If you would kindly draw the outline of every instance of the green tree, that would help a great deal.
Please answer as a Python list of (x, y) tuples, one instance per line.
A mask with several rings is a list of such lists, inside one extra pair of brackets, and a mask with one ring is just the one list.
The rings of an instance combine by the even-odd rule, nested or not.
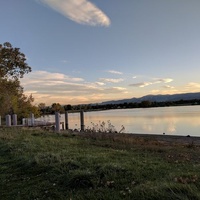
[(52, 106), (52, 111), (55, 112), (59, 112), (63, 113), (64, 112), (64, 108), (58, 103), (53, 103)]
[(140, 105), (142, 106), (140, 107), (146, 108), (151, 106), (151, 102), (147, 100), (146, 101), (142, 101)]
[(69, 104), (64, 106), (64, 110), (67, 111), (72, 110), (72, 106)]
[(23, 76), (26, 72), (27, 73), (31, 72), (31, 68), (26, 62), (26, 58), (24, 54), (20, 52), (20, 49), (18, 48), (13, 48), (11, 44), (8, 42), (7, 42), (2, 45), (1, 43), (0, 46), (0, 76), (1, 78), (12, 79), (16, 79), (23, 78)]
[(36, 117), (39, 113), (37, 107), (32, 105), (34, 98), (31, 96), (33, 95), (27, 96), (23, 93), (23, 89), (20, 84), (20, 78), (23, 78), (24, 74), (31, 72), (31, 67), (26, 63), (26, 59), (24, 54), (20, 52), (20, 48), (13, 48), (11, 44), (7, 42), (3, 44), (0, 44), (0, 106), (0, 115), (11, 114), (15, 113), (20, 117), (18, 118), (27, 117), (32, 111)]

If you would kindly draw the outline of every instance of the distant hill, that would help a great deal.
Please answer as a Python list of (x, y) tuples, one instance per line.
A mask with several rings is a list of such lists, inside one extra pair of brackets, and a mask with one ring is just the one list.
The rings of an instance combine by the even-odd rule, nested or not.
[(198, 93), (187, 93), (181, 94), (163, 95), (147, 95), (139, 98), (135, 98), (127, 99), (117, 100), (102, 102), (101, 105), (112, 104), (116, 104), (131, 103), (139, 103), (143, 101), (160, 102), (176, 101), (183, 100), (187, 100), (200, 99), (200, 92)]

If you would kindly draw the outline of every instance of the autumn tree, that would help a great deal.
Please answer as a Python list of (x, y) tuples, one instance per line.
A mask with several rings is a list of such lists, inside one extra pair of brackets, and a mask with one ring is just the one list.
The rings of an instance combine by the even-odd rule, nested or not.
[(59, 112), (63, 113), (64, 112), (64, 108), (58, 103), (53, 103), (51, 107), (52, 107), (52, 111), (55, 112)]
[(26, 58), (24, 54), (20, 52), (20, 48), (13, 48), (11, 44), (7, 42), (3, 44), (0, 44), (0, 115), (11, 114), (15, 113), (19, 115), (19, 116), (24, 114), (25, 118), (30, 112), (34, 112), (34, 115), (38, 113), (36, 106), (32, 106), (32, 104), (34, 100), (32, 96), (33, 95), (27, 96), (23, 94), (23, 89), (20, 84), (20, 78), (23, 78), (24, 74), (31, 72), (31, 68), (26, 62)]

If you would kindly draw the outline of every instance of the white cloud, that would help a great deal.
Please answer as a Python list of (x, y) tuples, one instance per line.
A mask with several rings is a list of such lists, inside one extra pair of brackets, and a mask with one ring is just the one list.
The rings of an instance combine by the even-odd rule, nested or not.
[(131, 84), (128, 86), (140, 87), (144, 87), (155, 84), (164, 83), (169, 83), (173, 81), (173, 79), (169, 78), (154, 78), (153, 81), (147, 82), (140, 82)]
[(168, 89), (174, 89), (174, 87), (169, 85), (165, 85), (164, 87), (163, 85), (163, 88)]
[(151, 82), (140, 82), (138, 83), (131, 84), (128, 86), (140, 87), (144, 87), (154, 84)]
[(75, 82), (79, 82), (84, 81), (84, 79), (77, 77), (73, 77), (67, 76), (63, 74), (59, 73), (52, 73), (45, 71), (36, 71), (26, 75), (22, 80), (22, 82), (26, 82), (26, 84), (30, 84), (39, 83), (48, 84), (53, 85), (51, 84), (61, 83), (63, 81)]
[(102, 86), (106, 84), (102, 82), (95, 82), (96, 84)]
[(69, 62), (66, 60), (61, 60), (61, 63), (65, 63), (64, 64)]
[(200, 86), (200, 83), (199, 83), (192, 82), (188, 83), (186, 87), (189, 88), (193, 89), (197, 89), (198, 88), (199, 90)]
[(153, 83), (169, 83), (173, 81), (173, 79), (169, 78), (155, 78), (154, 80), (156, 81)]
[(48, 5), (50, 7), (63, 15), (71, 20), (81, 24), (85, 24), (94, 26), (98, 25), (103, 26), (109, 26), (111, 22), (110, 23), (110, 19), (98, 8), (94, 4), (87, 0), (38, 0), (41, 2)]
[[(117, 96), (123, 94), (127, 92), (126, 88), (118, 87), (106, 87), (104, 82), (87, 82), (83, 79), (79, 77), (71, 77), (64, 74), (58, 73), (52, 73), (45, 71), (33, 71), (25, 76), (21, 81), (22, 86), (24, 87), (24, 91), (26, 95), (32, 94), (35, 99), (35, 103), (45, 102), (46, 104), (50, 105), (55, 102), (60, 102), (58, 103), (65, 104), (69, 103), (71, 104), (90, 103), (94, 103), (103, 101), (107, 99), (113, 98), (113, 95)], [(120, 97), (115, 97), (118, 98)]]
[(121, 78), (117, 79), (105, 78), (100, 78), (99, 80), (103, 82), (114, 83), (118, 83), (123, 81), (123, 79)]
[(113, 70), (109, 70), (108, 72), (114, 74), (120, 74), (120, 75), (124, 73), (117, 71)]

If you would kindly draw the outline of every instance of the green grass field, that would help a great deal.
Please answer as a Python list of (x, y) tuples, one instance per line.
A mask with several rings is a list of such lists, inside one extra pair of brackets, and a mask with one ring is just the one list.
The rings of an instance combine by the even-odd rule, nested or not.
[(144, 200), (152, 199), (181, 200), (200, 200), (200, 147), (193, 144), (175, 144), (169, 145), (161, 142), (143, 138), (132, 138), (125, 134), (82, 133), (68, 133), (64, 132), (59, 134), (40, 130), (16, 128), (0, 128), (0, 199), (30, 200), (52, 199), (75, 200), (115, 200), (119, 199)]

